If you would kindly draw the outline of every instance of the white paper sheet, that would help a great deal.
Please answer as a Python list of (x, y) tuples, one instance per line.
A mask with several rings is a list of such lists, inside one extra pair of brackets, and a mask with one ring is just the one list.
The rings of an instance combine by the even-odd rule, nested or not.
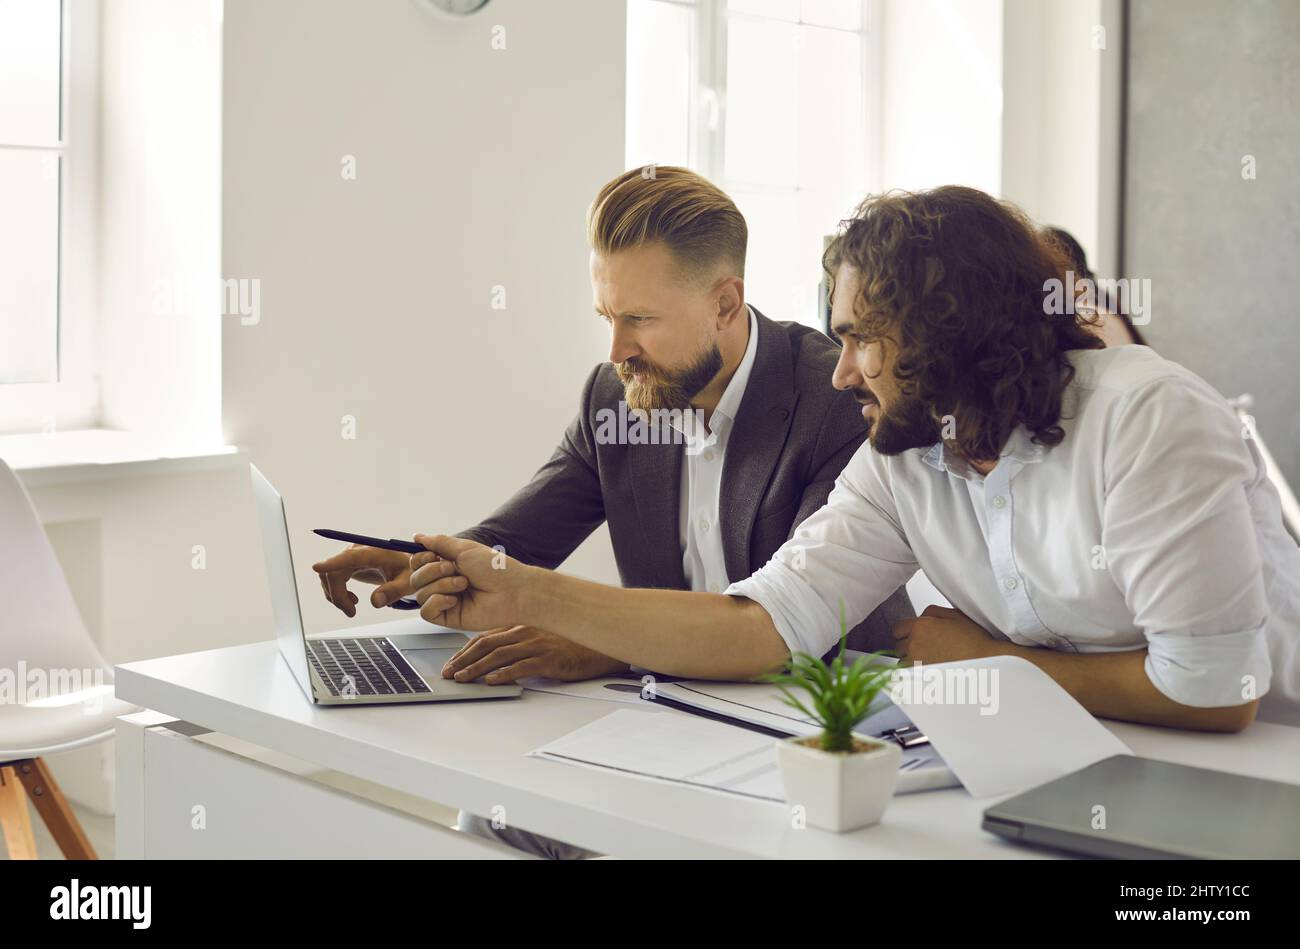
[(976, 798), (1018, 793), (1117, 754), (1133, 753), (1039, 667), (1017, 656), (998, 656), (985, 659), (911, 667), (899, 670), (899, 688), (891, 697), (927, 736), (965, 787)]
[(774, 751), (775, 739), (758, 733), (678, 712), (626, 708), (614, 712), (530, 753), (530, 755), (568, 763), (609, 769), (648, 778), (728, 792), (778, 802), (785, 801)]

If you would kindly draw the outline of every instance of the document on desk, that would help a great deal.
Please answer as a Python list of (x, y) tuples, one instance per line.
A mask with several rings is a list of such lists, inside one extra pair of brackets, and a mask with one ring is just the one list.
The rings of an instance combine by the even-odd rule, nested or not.
[(627, 708), (616, 711), (530, 753), (533, 757), (613, 771), (676, 784), (682, 784), (776, 802), (784, 802), (784, 793), (776, 763), (773, 737), (673, 711)]
[(1018, 793), (1055, 779), (1113, 755), (1133, 753), (1039, 667), (1017, 656), (996, 656), (985, 659), (901, 667), (890, 697), (934, 744), (965, 787), (976, 798)]
[[(658, 710), (648, 701), (643, 708), (620, 709), (530, 753), (534, 757), (597, 768), (783, 803), (784, 791), (775, 756), (776, 738), (758, 732), (674, 710)], [(904, 749), (895, 792), (899, 794), (957, 785), (956, 779), (931, 745)], [(891, 721), (906, 721), (897, 710), (885, 710)], [(762, 686), (738, 686), (764, 692)], [(816, 728), (798, 729), (798, 733), (812, 733)]]

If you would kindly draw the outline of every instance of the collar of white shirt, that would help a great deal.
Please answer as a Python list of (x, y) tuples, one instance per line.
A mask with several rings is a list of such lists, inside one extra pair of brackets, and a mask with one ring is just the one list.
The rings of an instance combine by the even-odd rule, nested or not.
[(758, 324), (753, 310), (747, 305), (749, 320), (749, 334), (747, 346), (741, 361), (723, 393), (707, 425), (698, 430), (693, 425), (684, 425), (683, 420), (673, 416), (671, 423), (687, 440), (688, 449), (700, 430), (710, 433), (700, 442), (705, 442), (718, 437), (733, 423), (744, 395), (756, 356), (758, 336)]
[[(1008, 458), (1022, 465), (1043, 461), (1047, 446), (1033, 442), (1031, 434), (1023, 424), (1014, 429), (1004, 445), (1000, 455), (999, 463)], [(964, 480), (977, 479), (981, 477), (965, 460), (950, 450), (942, 441), (934, 445), (922, 455), (922, 460), (931, 467)]]

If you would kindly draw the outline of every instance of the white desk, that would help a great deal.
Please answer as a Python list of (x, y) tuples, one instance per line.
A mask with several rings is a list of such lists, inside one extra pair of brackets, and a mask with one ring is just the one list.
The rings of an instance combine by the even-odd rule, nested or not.
[[(120, 857), (261, 856), (374, 857), (513, 856), (515, 852), (412, 815), (419, 807), (394, 808), (366, 788), (378, 784), (406, 802), (434, 801), (488, 816), (500, 805), (508, 823), (614, 856), (650, 858), (1023, 858), (1043, 855), (1005, 842), (979, 828), (982, 812), (993, 800), (975, 800), (959, 788), (896, 797), (881, 824), (848, 835), (794, 828), (784, 806), (529, 758), (526, 752), (623, 706), (534, 691), (512, 700), (377, 707), (314, 707), (303, 695), (272, 641), (127, 664), (117, 668), (117, 697), (154, 711), (118, 719), (118, 853)], [(1300, 784), (1300, 729), (1259, 722), (1239, 735), (1215, 735), (1106, 723), (1136, 754)], [(349, 635), (420, 633), (430, 628), (417, 619), (345, 631)], [(258, 754), (233, 753), (201, 735), (205, 730), (259, 747)]]

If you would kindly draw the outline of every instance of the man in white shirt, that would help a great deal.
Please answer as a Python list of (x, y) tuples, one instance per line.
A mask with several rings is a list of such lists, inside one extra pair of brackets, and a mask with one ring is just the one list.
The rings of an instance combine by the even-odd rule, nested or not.
[(459, 539), (421, 537), (431, 552), (414, 556), (412, 582), (426, 619), (467, 629), (519, 621), (561, 625), (573, 640), (663, 672), (697, 677), (746, 678), (777, 668), (794, 652), (821, 653), (838, 639), (839, 605), (853, 622), (919, 567), (956, 609), (934, 609), (894, 627), (901, 654), (929, 663), (1011, 653), (1038, 664), (1089, 710), (1100, 716), (1192, 729), (1238, 731), (1253, 721), (1262, 699), (1269, 718), (1294, 721), (1299, 698), (1296, 646), (1300, 633), (1300, 550), (1283, 530), (1278, 499), (1255, 445), (1225, 401), (1195, 375), (1140, 346), (1105, 350), (1077, 319), (1053, 310), (1050, 291), (1069, 266), (1017, 210), (972, 189), (950, 187), (868, 199), (826, 255), (834, 279), (833, 326), (845, 342), (833, 381), (859, 399), (872, 434), (840, 476), (825, 508), (808, 518), (766, 566), (718, 595), (618, 589), (528, 569), (484, 570), (482, 549)]

